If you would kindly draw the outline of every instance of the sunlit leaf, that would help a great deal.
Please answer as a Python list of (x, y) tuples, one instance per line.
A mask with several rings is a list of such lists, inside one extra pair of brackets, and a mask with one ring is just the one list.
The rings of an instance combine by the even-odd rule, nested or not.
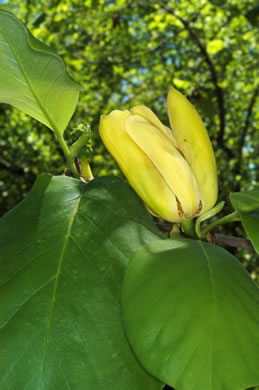
[(214, 54), (218, 53), (220, 51), (224, 48), (224, 42), (221, 40), (220, 39), (216, 39), (216, 40), (209, 41), (207, 44), (207, 49), (208, 53), (213, 55)]
[(62, 59), (51, 49), (35, 38), (25, 26), (15, 16), (8, 12), (0, 10), (0, 102), (9, 104), (17, 108), (41, 122), (54, 131), (62, 135), (74, 111), (78, 100), (79, 92), (79, 86), (68, 76)]
[(178, 88), (186, 89), (190, 87), (191, 83), (190, 81), (186, 80), (185, 80), (174, 78), (173, 81), (174, 85)]

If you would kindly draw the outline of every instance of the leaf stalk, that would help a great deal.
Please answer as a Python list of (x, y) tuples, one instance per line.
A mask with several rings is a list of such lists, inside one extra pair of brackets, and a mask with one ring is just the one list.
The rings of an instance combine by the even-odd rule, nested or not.
[(223, 217), (208, 225), (201, 233), (201, 238), (202, 238), (209, 232), (216, 227), (224, 224), (236, 221), (240, 221), (240, 217), (238, 212), (236, 211)]
[(55, 132), (57, 138), (63, 151), (65, 155), (68, 168), (70, 169), (74, 177), (80, 179), (80, 176), (75, 164), (74, 159), (62, 135), (59, 134), (59, 132)]

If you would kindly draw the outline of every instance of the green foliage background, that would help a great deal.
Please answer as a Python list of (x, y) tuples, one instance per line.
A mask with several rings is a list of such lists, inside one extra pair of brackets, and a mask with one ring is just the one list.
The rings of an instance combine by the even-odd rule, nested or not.
[[(98, 134), (98, 125), (100, 114), (107, 113), (116, 108), (126, 109), (134, 105), (142, 103), (150, 107), (164, 123), (168, 124), (166, 98), (168, 87), (173, 85), (182, 91), (193, 103), (205, 121), (216, 154), (219, 177), (219, 200), (228, 201), (223, 213), (231, 207), (227, 196), (229, 192), (254, 189), (259, 181), (259, 138), (258, 134), (259, 106), (258, 45), (259, 40), (258, 21), (258, 8), (254, 0), (163, 0), (159, 1), (133, 0), (61, 0), (1, 0), (2, 7), (12, 12), (24, 22), (36, 37), (56, 50), (63, 58), (70, 74), (82, 86), (79, 105), (66, 132), (67, 141), (71, 137), (70, 132), (72, 128), (82, 122), (90, 124), (92, 129), (94, 152), (91, 163), (94, 175), (120, 174), (119, 169), (104, 148)], [(52, 132), (39, 123), (3, 103), (0, 107), (0, 213), (2, 214), (19, 202), (31, 187), (37, 175), (43, 171), (61, 175), (65, 167), (61, 152)], [(237, 252), (254, 278), (256, 271), (256, 257), (248, 251)], [(238, 224), (224, 227), (224, 233), (240, 236), (242, 231)]]

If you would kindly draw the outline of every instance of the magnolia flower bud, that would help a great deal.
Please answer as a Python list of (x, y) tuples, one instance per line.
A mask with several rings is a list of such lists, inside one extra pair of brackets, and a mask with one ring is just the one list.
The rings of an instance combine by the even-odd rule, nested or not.
[(215, 156), (209, 138), (203, 123), (198, 113), (186, 98), (178, 91), (173, 88), (168, 93), (168, 110), (172, 130), (163, 125), (153, 112), (148, 108), (142, 105), (134, 107), (129, 111), (112, 111), (108, 116), (102, 115), (100, 122), (100, 135), (106, 147), (115, 159), (131, 185), (144, 202), (151, 213), (172, 222), (179, 222), (185, 219), (200, 215), (214, 206), (217, 198), (217, 182)]

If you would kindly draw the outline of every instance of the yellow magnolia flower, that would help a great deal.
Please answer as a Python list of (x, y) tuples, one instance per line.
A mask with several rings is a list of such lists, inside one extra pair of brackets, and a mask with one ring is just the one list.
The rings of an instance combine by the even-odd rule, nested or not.
[(188, 100), (176, 89), (172, 88), (169, 92), (167, 101), (170, 122), (172, 130), (163, 125), (153, 112), (144, 105), (135, 106), (129, 111), (114, 110), (108, 115), (101, 115), (99, 131), (105, 146), (115, 159), (131, 185), (144, 202), (151, 213), (172, 222), (177, 222), (200, 215), (214, 206), (217, 198), (217, 186), (216, 165), (213, 150), (206, 130), (200, 116)]

